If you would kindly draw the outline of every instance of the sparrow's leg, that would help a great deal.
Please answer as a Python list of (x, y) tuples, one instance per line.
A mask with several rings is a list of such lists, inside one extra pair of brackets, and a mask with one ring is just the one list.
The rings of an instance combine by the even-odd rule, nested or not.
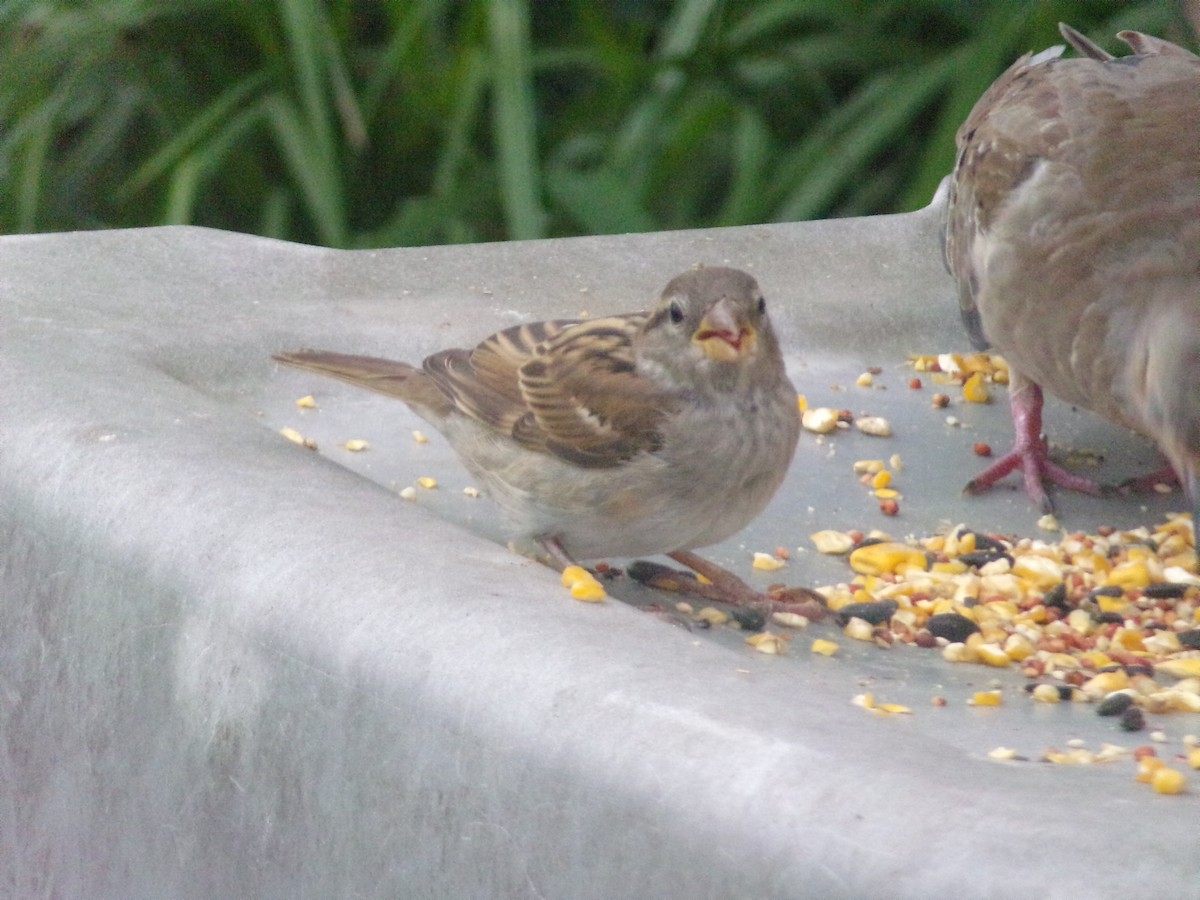
[(549, 557), (548, 562), (554, 567), (561, 571), (571, 566), (577, 565), (576, 561), (566, 552), (556, 537), (544, 536), (537, 541)]
[(1117, 491), (1133, 493), (1148, 493), (1157, 489), (1157, 485), (1164, 484), (1173, 487), (1181, 486), (1182, 482), (1178, 474), (1170, 464), (1165, 464), (1161, 467), (1145, 474), (1129, 478), (1117, 485)]
[(1027, 494), (1045, 513), (1053, 512), (1053, 504), (1044, 487), (1047, 482), (1063, 488), (1099, 496), (1102, 492), (1098, 482), (1071, 473), (1051, 461), (1046, 439), (1042, 432), (1043, 395), (1040, 386), (1013, 372), (1010, 388), (1010, 404), (1015, 432), (1015, 442), (1012, 450), (969, 482), (963, 490), (968, 493), (982, 493), (1018, 467), (1022, 470)]

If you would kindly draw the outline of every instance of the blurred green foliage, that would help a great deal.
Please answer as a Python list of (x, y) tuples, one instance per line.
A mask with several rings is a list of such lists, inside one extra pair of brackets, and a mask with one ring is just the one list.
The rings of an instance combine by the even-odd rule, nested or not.
[(700, 227), (901, 211), (924, 206), (953, 161), (953, 133), (985, 86), (1020, 53), (1060, 42), (1055, 23), (1066, 20), (1115, 52), (1125, 52), (1112, 35), (1133, 27), (1195, 46), (1184, 15), (1170, 0), (753, 0), (72, 0), (5, 0), (0, 6), (0, 232), (17, 232), (192, 223), (339, 247), (391, 246)]

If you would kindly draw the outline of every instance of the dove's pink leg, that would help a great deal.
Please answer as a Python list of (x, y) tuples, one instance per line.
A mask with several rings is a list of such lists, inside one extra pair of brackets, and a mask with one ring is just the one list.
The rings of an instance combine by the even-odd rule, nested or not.
[(1045, 512), (1051, 512), (1054, 506), (1043, 485), (1048, 482), (1067, 489), (1099, 496), (1102, 490), (1097, 482), (1071, 473), (1051, 461), (1046, 439), (1042, 432), (1043, 393), (1039, 386), (1014, 373), (1010, 391), (1010, 404), (1015, 432), (1014, 449), (966, 484), (965, 491), (969, 493), (979, 493), (990, 488), (1001, 479), (1020, 466), (1023, 474), (1026, 491), (1032, 500)]

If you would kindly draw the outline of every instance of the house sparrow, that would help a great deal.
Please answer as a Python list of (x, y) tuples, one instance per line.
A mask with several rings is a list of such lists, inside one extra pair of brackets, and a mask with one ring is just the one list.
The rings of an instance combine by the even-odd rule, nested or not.
[(1047, 511), (1052, 507), (1042, 482), (1096, 494), (1099, 486), (1052, 464), (1041, 428), (1042, 390), (1152, 437), (1165, 453), (1195, 507), (1200, 469), (1200, 162), (1200, 58), (1169, 42), (1132, 31), (1118, 34), (1135, 54), (1116, 59), (1064, 24), (1059, 30), (1083, 58), (1061, 59), (1062, 46), (1020, 59), (987, 90), (957, 134), (959, 153), (950, 188), (944, 248), (948, 268), (959, 282), (963, 318), (978, 347), (991, 342), (1008, 361), (1011, 373), (1010, 400), (1016, 433), (1015, 448), (969, 484), (968, 491), (982, 491), (1019, 466), (1029, 495)]
[(278, 361), (399, 398), (444, 434), (467, 467), (483, 482), (506, 513), (514, 536), (538, 544), (561, 569), (577, 560), (664, 553), (713, 580), (721, 599), (740, 603), (759, 596), (735, 576), (688, 551), (722, 541), (746, 526), (766, 505), (784, 479), (796, 446), (800, 425), (796, 391), (789, 380), (761, 290), (753, 277), (739, 270), (715, 267), (690, 270), (669, 281), (655, 310), (588, 320), (559, 320), (509, 327), (470, 349), (448, 349), (426, 358), (421, 369), (384, 359), (305, 350), (274, 356)]

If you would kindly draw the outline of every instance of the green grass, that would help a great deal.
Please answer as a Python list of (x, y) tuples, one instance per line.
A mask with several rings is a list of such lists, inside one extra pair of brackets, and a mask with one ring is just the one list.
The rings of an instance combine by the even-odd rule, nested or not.
[(191, 223), (340, 247), (390, 246), (688, 228), (902, 211), (924, 206), (953, 161), (953, 133), (985, 86), (1020, 53), (1060, 42), (1055, 23), (1068, 21), (1116, 52), (1115, 31), (1132, 27), (1196, 46), (1183, 14), (1172, 3), (1093, 0), (577, 0), (255, 0), (8, 0), (0, 6), (0, 229), (3, 233)]

